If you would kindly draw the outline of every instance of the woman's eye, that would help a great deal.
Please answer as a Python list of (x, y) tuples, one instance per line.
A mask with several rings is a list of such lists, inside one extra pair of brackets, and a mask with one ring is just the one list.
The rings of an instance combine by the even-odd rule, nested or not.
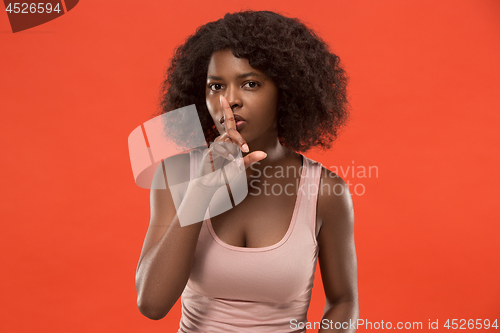
[(259, 85), (258, 84), (257, 82), (248, 82), (243, 86), (246, 86), (250, 88), (255, 88)]
[(210, 90), (215, 91), (222, 89), (222, 85), (220, 84), (210, 84), (209, 86)]

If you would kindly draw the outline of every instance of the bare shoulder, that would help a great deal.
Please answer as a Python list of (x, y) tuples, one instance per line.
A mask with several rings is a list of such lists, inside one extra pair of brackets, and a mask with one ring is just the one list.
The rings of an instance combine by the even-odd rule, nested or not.
[(182, 164), (189, 163), (190, 157), (190, 155), (188, 151), (187, 153), (183, 153), (171, 156), (166, 159), (165, 158), (165, 162), (172, 163), (180, 163)]
[(328, 228), (342, 228), (349, 224), (353, 223), (353, 207), (351, 195), (348, 184), (339, 176), (333, 172), (323, 167), (321, 177), (318, 196), (318, 206), (317, 217), (322, 224), (322, 229), (328, 226)]
[(176, 185), (173, 183), (180, 183), (184, 182), (189, 181), (190, 175), (190, 153), (184, 153), (182, 154), (174, 155), (164, 160), (164, 166), (165, 170), (164, 171), (168, 177), (168, 181), (170, 185)]
[(358, 311), (357, 280), (357, 264), (354, 237), (354, 214), (351, 195), (349, 189), (349, 185), (340, 177), (327, 169), (323, 169), (320, 185), (318, 203), (318, 218), (323, 222), (317, 238), (319, 250), (318, 257), (327, 304), (333, 305), (337, 304), (348, 308), (352, 316), (357, 316)]
[(152, 222), (160, 218), (163, 223), (165, 220), (164, 216), (175, 212), (174, 201), (179, 194), (175, 191), (171, 191), (171, 186), (183, 183), (188, 182), (190, 178), (190, 158), (189, 153), (172, 156), (162, 161), (156, 168), (151, 187), (150, 197), (151, 209), (151, 220)]
[(186, 182), (190, 180), (190, 153), (184, 153), (169, 157), (158, 164), (156, 168), (151, 189), (161, 189), (165, 190), (166, 188), (167, 180), (169, 186), (170, 186)]

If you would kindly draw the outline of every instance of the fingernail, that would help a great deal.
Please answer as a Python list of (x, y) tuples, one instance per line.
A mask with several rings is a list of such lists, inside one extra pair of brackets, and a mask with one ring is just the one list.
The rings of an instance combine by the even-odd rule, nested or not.
[(242, 151), (246, 153), (250, 152), (249, 151), (249, 148), (247, 144), (243, 144), (242, 147)]
[(228, 154), (228, 156), (233, 162), (235, 160), (234, 156), (232, 154)]

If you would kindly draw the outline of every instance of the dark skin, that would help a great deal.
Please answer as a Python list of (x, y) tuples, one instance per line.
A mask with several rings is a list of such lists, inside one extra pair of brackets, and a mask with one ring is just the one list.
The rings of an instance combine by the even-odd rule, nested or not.
[[(284, 236), (289, 228), (296, 199), (298, 174), (291, 173), (289, 178), (263, 177), (264, 167), (268, 170), (267, 174), (273, 175), (277, 167), (292, 167), (297, 171), (302, 165), (302, 156), (279, 144), (277, 128), (278, 89), (272, 80), (264, 73), (250, 66), (247, 59), (237, 58), (228, 50), (214, 52), (211, 58), (207, 75), (206, 101), (208, 109), (221, 135), (217, 138), (216, 142), (231, 142), (241, 148), (246, 168), (254, 163), (247, 171), (248, 181), (254, 181), (249, 188), (249, 195), (233, 209), (210, 219), (215, 232), (224, 243), (241, 247), (265, 247), (278, 243)], [(168, 190), (151, 190), (152, 217), (139, 263), (137, 279), (139, 308), (149, 318), (160, 319), (167, 313), (181, 294), (188, 279), (201, 223), (179, 228), (174, 212), (175, 208)], [(317, 224), (319, 252), (319, 261), (326, 298), (325, 310), (323, 318), (335, 322), (355, 321), (358, 317), (357, 280), (357, 270), (354, 240), (354, 217), (351, 196), (347, 186), (341, 178), (324, 168), (319, 186), (327, 185), (338, 190), (320, 192), (317, 205)], [(292, 195), (254, 195), (259, 191), (264, 192), (264, 180), (269, 187), (276, 183), (283, 188), (287, 185)], [(245, 126), (238, 132), (235, 114), (245, 118)], [(220, 153), (229, 159), (238, 152), (229, 148)], [(188, 165), (189, 157), (179, 156), (175, 163)], [(164, 295), (157, 302), (147, 301), (153, 295)], [(319, 332), (330, 332), (330, 329), (320, 329)], [(171, 289), (160, 289), (169, 284)], [(164, 265), (175, 268), (168, 271)], [(352, 332), (348, 329), (340, 329), (344, 332)], [(146, 263), (140, 264), (147, 255)], [(179, 253), (184, 253), (184, 257), (179, 258)], [(224, 116), (224, 123), (219, 122)], [(256, 178), (260, 171), (261, 178)]]

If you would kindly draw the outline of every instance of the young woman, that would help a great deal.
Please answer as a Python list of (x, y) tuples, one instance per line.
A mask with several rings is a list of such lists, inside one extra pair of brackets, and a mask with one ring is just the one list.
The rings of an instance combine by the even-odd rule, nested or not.
[[(182, 294), (182, 314), (179, 332), (305, 332), (305, 327), (314, 327), (321, 332), (334, 331), (336, 326), (348, 331), (353, 327), (346, 324), (358, 319), (357, 270), (353, 231), (354, 218), (351, 197), (347, 186), (340, 177), (299, 153), (314, 147), (329, 148), (347, 119), (346, 76), (336, 55), (328, 51), (327, 45), (301, 22), (272, 12), (248, 11), (225, 15), (223, 19), (203, 25), (177, 49), (166, 77), (162, 102), (162, 113), (195, 103), (207, 142), (212, 145), (167, 159), (158, 173), (176, 169), (180, 182), (190, 181), (181, 205), (176, 210), (170, 190), (151, 189), (151, 219), (137, 269), (136, 280), (139, 310), (150, 319), (162, 319)], [(237, 155), (242, 153), (248, 184), (248, 194), (243, 201), (224, 213), (210, 217), (207, 208), (216, 190), (226, 182), (211, 176), (216, 159), (232, 163)], [(323, 322), (307, 324), (307, 316), (317, 259), (320, 265), (326, 300)], [(179, 216), (192, 216), (203, 222), (181, 226)]]

